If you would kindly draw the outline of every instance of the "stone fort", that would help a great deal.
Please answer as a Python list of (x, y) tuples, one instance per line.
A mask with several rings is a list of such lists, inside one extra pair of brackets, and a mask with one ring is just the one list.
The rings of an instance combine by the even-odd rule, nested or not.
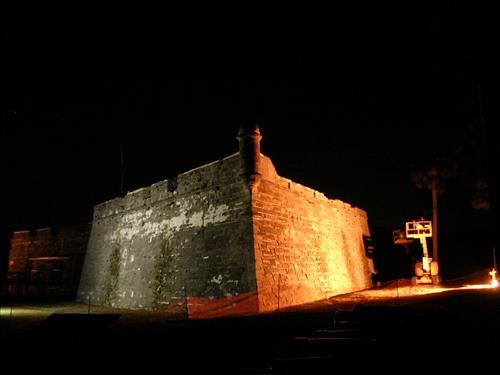
[(238, 133), (239, 151), (227, 157), (95, 206), (90, 236), (77, 295), (81, 302), (125, 308), (163, 309), (167, 311), (180, 310), (189, 317), (269, 312), (371, 287), (374, 270), (371, 254), (364, 241), (370, 234), (366, 212), (339, 200), (330, 200), (321, 193), (278, 175), (272, 161), (260, 152), (261, 133), (257, 125), (242, 125)]
[(35, 230), (16, 231), (12, 235), (10, 241), (10, 247), (5, 290), (8, 294), (17, 296), (58, 297), (70, 298), (74, 299), (79, 285), (79, 281), (88, 241), (91, 224), (84, 224), (57, 228), (42, 228)]

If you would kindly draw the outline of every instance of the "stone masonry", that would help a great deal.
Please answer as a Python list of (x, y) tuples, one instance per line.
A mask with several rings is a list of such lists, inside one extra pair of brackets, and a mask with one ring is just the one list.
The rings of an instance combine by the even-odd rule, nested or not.
[(260, 311), (274, 310), (283, 307), (297, 305), (371, 287), (374, 270), (372, 261), (365, 252), (363, 237), (370, 235), (365, 211), (351, 206), (339, 200), (330, 200), (321, 193), (278, 176), (270, 159), (264, 156), (261, 160), (262, 170), (261, 179), (253, 193), (252, 202), (252, 211), (254, 234), (254, 247), (256, 274)]
[(187, 297), (220, 299), (256, 291), (255, 270), (253, 259), (250, 191), (236, 176), (240, 168), (239, 154), (235, 154), (224, 159), (182, 174), (173, 179), (160, 182), (95, 207), (93, 224), (79, 290), (79, 299), (84, 302), (90, 298), (91, 303), (130, 308), (169, 308), (179, 305), (185, 309)]
[(364, 211), (337, 200), (330, 200), (320, 193), (278, 176), (271, 160), (260, 153), (260, 133), (258, 127), (244, 125), (238, 133), (239, 152), (225, 158), (96, 206), (92, 228), (78, 293), (78, 301), (127, 308), (149, 308), (170, 311), (179, 310), (191, 317), (265, 312), (371, 287), (371, 276), (374, 272), (372, 261), (365, 252), (362, 238), (369, 235), (367, 216)]
[(20, 295), (42, 296), (46, 295), (75, 297), (79, 282), (83, 262), (89, 237), (90, 224), (55, 228), (42, 228), (32, 231), (17, 231), (13, 233), (10, 244), (9, 258), (7, 278), (8, 284), (7, 290), (9, 294)]

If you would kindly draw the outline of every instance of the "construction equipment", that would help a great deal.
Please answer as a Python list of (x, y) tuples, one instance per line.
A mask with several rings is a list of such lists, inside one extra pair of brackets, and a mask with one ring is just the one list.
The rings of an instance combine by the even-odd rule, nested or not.
[(427, 245), (427, 238), (432, 236), (432, 222), (421, 218), (422, 219), (406, 222), (405, 232), (399, 230), (393, 231), (393, 239), (394, 243), (406, 246), (411, 243), (416, 239), (420, 241), (423, 251), (422, 261), (415, 263), (414, 270), (414, 275), (412, 278), (412, 285), (425, 284), (439, 284), (441, 280), (439, 274), (438, 262), (433, 261), (429, 255)]

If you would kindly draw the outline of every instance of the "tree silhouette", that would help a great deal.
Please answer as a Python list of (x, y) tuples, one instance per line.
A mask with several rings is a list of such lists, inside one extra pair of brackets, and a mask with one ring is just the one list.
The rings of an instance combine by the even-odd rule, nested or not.
[(438, 160), (427, 168), (422, 171), (414, 172), (411, 176), (413, 182), (417, 188), (427, 189), (431, 191), (432, 195), (432, 204), (433, 220), (432, 218), (433, 232), (432, 238), (433, 244), (433, 260), (438, 263), (438, 214), (437, 197), (438, 193), (442, 193), (445, 189), (448, 180), (455, 172), (457, 168), (456, 163), (442, 160)]

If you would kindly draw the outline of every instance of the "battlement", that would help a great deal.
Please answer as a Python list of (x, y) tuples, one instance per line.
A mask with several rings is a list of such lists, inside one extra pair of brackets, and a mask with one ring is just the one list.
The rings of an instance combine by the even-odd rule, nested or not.
[(203, 309), (227, 309), (245, 313), (271, 311), (280, 306), (291, 306), (370, 287), (373, 265), (364, 247), (364, 238), (369, 235), (366, 212), (336, 199), (329, 199), (322, 193), (278, 175), (271, 159), (260, 153), (260, 131), (257, 126), (245, 125), (238, 132), (239, 152), (229, 156), (100, 204), (95, 207), (93, 225), (78, 294), (79, 300), (117, 307), (163, 309), (181, 308), (188, 316), (203, 316)]
[(124, 212), (138, 209), (142, 207), (146, 208), (164, 201), (171, 201), (179, 199), (183, 196), (193, 194), (207, 190), (216, 190), (236, 180), (234, 169), (239, 170), (239, 154), (236, 153), (220, 160), (209, 163), (178, 175), (178, 176), (155, 183), (150, 186), (141, 188), (127, 193), (124, 197), (118, 197), (99, 204), (94, 207), (94, 220), (98, 220), (111, 216), (123, 214)]

